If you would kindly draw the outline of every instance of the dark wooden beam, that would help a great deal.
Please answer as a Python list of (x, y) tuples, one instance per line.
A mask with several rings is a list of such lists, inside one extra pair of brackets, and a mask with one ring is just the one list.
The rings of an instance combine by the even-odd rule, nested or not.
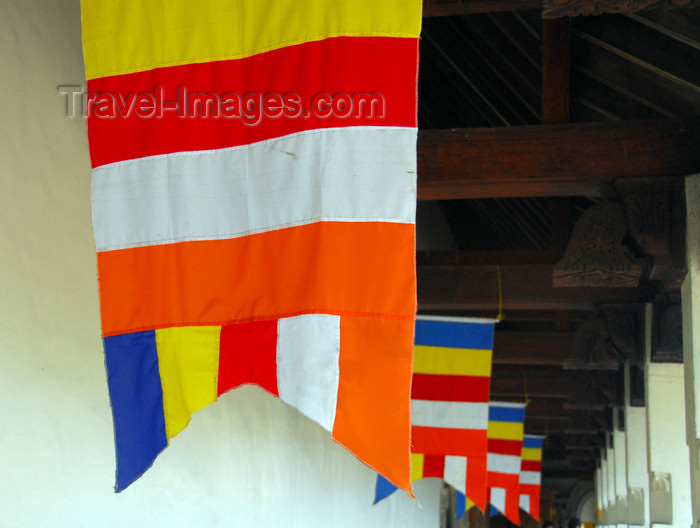
[(619, 178), (633, 178), (667, 176), (680, 177), (700, 171), (700, 119), (687, 120), (651, 120), (510, 127), (419, 131), (418, 140), (418, 199), (427, 200), (500, 197), (601, 195), (605, 187)]
[(648, 302), (653, 298), (654, 292), (652, 286), (642, 283), (639, 288), (587, 287), (556, 287), (552, 286), (553, 266), (544, 264), (518, 265), (430, 266), (420, 266), (417, 271), (418, 305), (420, 311), (453, 310), (480, 310), (495, 316), (499, 308), (498, 276), (500, 272), (503, 309), (507, 318), (507, 310), (593, 310), (598, 304)]
[(563, 332), (504, 332), (497, 329), (494, 335), (493, 364), (522, 365), (539, 365), (564, 366), (570, 355), (574, 337), (573, 333)]
[(595, 424), (575, 425), (560, 421), (549, 421), (538, 419), (528, 420), (526, 415), (525, 428), (529, 431), (539, 431), (536, 434), (560, 433), (574, 435), (595, 436), (604, 429), (596, 426)]
[(642, 10), (657, 9), (690, 8), (700, 6), (700, 2), (696, 0), (542, 0), (542, 18), (570, 17), (582, 15), (597, 15), (605, 13), (629, 13)]
[(416, 265), (421, 266), (462, 265), (474, 265), (537, 264), (555, 264), (558, 258), (553, 251), (547, 250), (533, 249), (535, 250), (471, 250), (467, 251), (453, 250), (416, 251)]
[(643, 9), (654, 9), (681, 7), (697, 7), (700, 3), (696, 0), (423, 0), (423, 17), (447, 16), (529, 9), (541, 9), (543, 18), (597, 14), (607, 12), (633, 12)]
[(565, 123), (569, 121), (570, 113), (569, 101), (570, 73), (570, 19), (566, 17), (543, 21), (542, 52), (542, 119), (544, 123)]
[[(536, 398), (529, 396), (529, 401), (526, 408), (526, 419), (541, 420), (549, 420), (561, 422), (564, 421), (570, 421), (572, 417), (580, 413), (580, 411), (573, 411), (564, 408), (563, 404), (564, 400), (545, 398)], [(606, 419), (605, 411), (586, 411), (585, 414), (593, 417), (597, 420), (602, 421)]]
[(541, 0), (423, 0), (423, 17), (447, 16), (504, 11), (510, 11), (526, 9), (540, 9), (541, 5)]
[[(564, 400), (562, 406), (569, 409), (572, 416), (588, 415), (592, 417), (599, 417), (601, 412), (589, 413), (586, 409), (602, 410), (612, 404), (617, 404), (618, 381), (618, 373), (607, 371), (573, 371), (550, 367), (534, 367), (494, 365), (492, 371), (490, 392), (492, 401), (514, 401), (527, 402), (530, 398), (545, 399), (555, 398)], [(598, 407), (579, 405), (574, 404), (580, 403), (600, 402)]]
[[(567, 468), (554, 468), (542, 467), (542, 479), (567, 479), (577, 480), (583, 477), (591, 477), (595, 472), (595, 463), (594, 459), (591, 463), (585, 464), (576, 463), (571, 462)], [(547, 484), (544, 480), (543, 485)]]

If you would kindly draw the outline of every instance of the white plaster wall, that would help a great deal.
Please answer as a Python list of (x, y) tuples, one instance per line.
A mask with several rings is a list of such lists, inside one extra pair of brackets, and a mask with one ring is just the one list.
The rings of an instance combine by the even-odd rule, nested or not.
[(600, 473), (600, 489), (601, 497), (602, 525), (606, 526), (610, 526), (610, 508), (608, 492), (609, 484), (609, 479), (607, 453), (607, 447), (600, 447), (600, 453), (601, 466)]
[(602, 525), (603, 498), (602, 481), (602, 471), (601, 467), (597, 467), (595, 473), (594, 477), (594, 481), (596, 508), (596, 521), (601, 527)]
[[(653, 363), (649, 362), (650, 352), (651, 305), (646, 308), (646, 339), (647, 347), (646, 354), (645, 377), (647, 401), (647, 435), (648, 463), (650, 475), (655, 472), (671, 473), (673, 527), (689, 527), (692, 523), (689, 459), (689, 452), (686, 442), (685, 419), (685, 396), (683, 364)], [(650, 499), (650, 518), (653, 522), (655, 517), (654, 501)]]
[(615, 455), (615, 485), (616, 507), (616, 520), (618, 528), (627, 528), (627, 485), (626, 468), (627, 464), (626, 453), (626, 436), (625, 432), (617, 430), (617, 424), (615, 424), (615, 429), (613, 433), (613, 438)]
[(633, 488), (641, 489), (644, 503), (641, 512), (635, 507), (634, 511), (633, 520), (640, 518), (636, 515), (641, 513), (644, 521), (648, 523), (649, 515), (649, 482), (647, 456), (646, 407), (631, 407), (628, 403), (625, 408), (625, 422), (626, 436), (627, 482), (628, 489)]
[[(614, 446), (610, 448), (609, 439), (606, 449), (607, 464), (606, 465), (608, 475), (607, 476), (608, 509), (608, 523), (611, 525), (616, 525), (618, 521), (617, 516), (616, 487), (616, 452)], [(610, 437), (611, 433), (606, 433), (606, 436)]]
[(684, 363), (686, 398), (686, 417), (687, 439), (690, 452), (691, 482), (693, 517), (697, 523), (700, 519), (700, 415), (700, 401), (700, 356), (700, 322), (697, 316), (700, 304), (700, 174), (686, 177), (687, 227), (687, 238), (686, 243), (688, 272), (682, 287), (683, 330)]
[(597, 523), (596, 514), (596, 502), (595, 495), (592, 491), (582, 499), (579, 505), (575, 516), (583, 522), (588, 523)]
[(700, 174), (686, 177), (687, 227), (686, 244), (688, 272), (683, 285), (682, 292), (684, 352), (684, 360), (686, 367), (686, 380), (689, 399), (688, 408), (691, 413), (689, 417), (689, 438), (700, 438), (700, 405), (696, 403), (696, 398), (700, 398), (700, 361), (694, 357), (700, 352), (700, 320), (693, 316), (694, 309), (693, 302), (700, 303)]
[(66, 118), (58, 85), (84, 84), (80, 31), (79, 0), (5, 0), (0, 3), (0, 284), (0, 526), (4, 528), (259, 527), (311, 528), (318, 527), (437, 527), (440, 483), (434, 478), (416, 484), (417, 501), (400, 492), (372, 507), (376, 474), (328, 438), (327, 432), (252, 386), (236, 391), (196, 415), (188, 428), (174, 440), (143, 478), (119, 495), (113, 493), (114, 469), (113, 433), (100, 336), (95, 259), (89, 205), (89, 163), (84, 120)]

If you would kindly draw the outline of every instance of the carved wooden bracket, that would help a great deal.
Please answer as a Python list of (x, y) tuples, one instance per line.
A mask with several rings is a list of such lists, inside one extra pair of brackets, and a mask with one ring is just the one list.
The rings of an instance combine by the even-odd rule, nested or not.
[(563, 403), (562, 408), (570, 410), (597, 411), (602, 411), (611, 406), (619, 406), (621, 402), (618, 377), (615, 373), (605, 372), (597, 372), (594, 376), (588, 375), (577, 380), (574, 384), (570, 399)]
[(679, 287), (686, 273), (685, 252), (685, 201), (682, 180), (668, 178), (654, 180), (642, 179), (641, 181), (619, 180), (615, 186), (621, 194), (632, 238), (639, 248), (647, 255), (651, 257), (651, 264), (648, 279), (668, 281), (672, 286)]
[(558, 287), (637, 287), (640, 279), (644, 272), (644, 260), (635, 259), (623, 245), (623, 240), (627, 233), (627, 222), (622, 208), (619, 204), (610, 202), (593, 206), (583, 214), (577, 223), (566, 251), (561, 261), (553, 267), (553, 286)]
[(624, 408), (618, 408), (617, 411), (617, 429), (620, 431), (625, 431), (625, 415)]
[(659, 294), (652, 303), (652, 335), (651, 362), (683, 363), (683, 343), (681, 303), (680, 294), (674, 293)]
[(581, 370), (615, 370), (619, 368), (619, 360), (615, 357), (616, 353), (610, 342), (608, 328), (605, 318), (600, 317), (590, 318), (579, 326), (575, 333), (570, 356), (564, 363), (564, 369)]
[(542, 0), (542, 18), (572, 17), (582, 15), (597, 15), (605, 13), (612, 13), (633, 12), (641, 10), (654, 9), (687, 8), (700, 6), (700, 1), (696, 0)]
[(634, 407), (643, 407), (646, 405), (645, 396), (644, 371), (642, 366), (630, 365), (629, 370), (629, 381), (630, 405)]
[(642, 366), (644, 361), (642, 304), (609, 304), (599, 306), (604, 315), (610, 340), (614, 348), (622, 358), (638, 366)]
[(625, 210), (629, 224), (631, 234), (645, 253), (657, 257), (661, 256), (669, 257), (670, 197), (670, 190), (660, 188), (657, 192), (651, 193), (634, 192), (625, 194), (623, 200)]
[(611, 424), (609, 424), (605, 414), (580, 413), (572, 416), (564, 430), (564, 434), (579, 434), (594, 435), (601, 431), (606, 431), (610, 429)]

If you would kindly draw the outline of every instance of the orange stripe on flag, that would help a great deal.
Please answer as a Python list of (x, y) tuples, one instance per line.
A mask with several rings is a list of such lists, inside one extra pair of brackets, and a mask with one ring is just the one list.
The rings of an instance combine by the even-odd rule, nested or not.
[[(410, 460), (409, 445), (403, 443), (410, 434), (410, 375), (412, 367), (413, 318), (399, 319), (342, 316), (341, 323), (340, 374), (336, 416), (332, 437), (350, 450), (362, 461), (383, 475), (387, 480), (410, 493)], [(395, 446), (406, 445), (406, 451), (399, 451)]]
[(412, 317), (415, 312), (415, 269), (412, 265), (414, 246), (414, 224), (347, 222), (321, 222), (232, 239), (168, 244), (97, 253), (104, 336), (157, 328), (177, 326), (215, 325), (307, 313), (326, 313), (389, 314)]

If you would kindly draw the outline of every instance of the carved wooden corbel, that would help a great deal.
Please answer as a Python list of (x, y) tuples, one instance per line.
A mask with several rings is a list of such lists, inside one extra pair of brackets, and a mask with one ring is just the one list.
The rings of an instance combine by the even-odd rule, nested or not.
[(633, 407), (643, 407), (646, 405), (645, 392), (644, 371), (642, 366), (630, 365), (629, 370), (629, 386), (628, 388), (630, 396), (630, 405)]
[(623, 359), (635, 365), (642, 366), (644, 361), (643, 338), (643, 304), (606, 304), (599, 307), (604, 315), (611, 344), (621, 357)]
[(605, 318), (596, 317), (588, 320), (579, 325), (575, 333), (570, 356), (564, 363), (564, 368), (574, 370), (615, 370), (619, 368), (619, 362), (614, 349), (610, 343), (608, 328)]
[(611, 202), (593, 206), (583, 214), (577, 223), (566, 251), (561, 261), (553, 267), (553, 286), (558, 287), (637, 287), (644, 272), (644, 261), (633, 257), (628, 249), (622, 244), (627, 232), (627, 222), (621, 205)]
[(680, 294), (674, 293), (659, 294), (652, 303), (652, 344), (650, 361), (654, 362), (683, 363), (683, 346), (682, 315)]
[(666, 281), (673, 287), (679, 287), (686, 273), (685, 250), (685, 200), (682, 180), (671, 178), (631, 180), (626, 179), (617, 181), (615, 187), (621, 195), (632, 238), (640, 250), (650, 257), (651, 261), (648, 279)]

